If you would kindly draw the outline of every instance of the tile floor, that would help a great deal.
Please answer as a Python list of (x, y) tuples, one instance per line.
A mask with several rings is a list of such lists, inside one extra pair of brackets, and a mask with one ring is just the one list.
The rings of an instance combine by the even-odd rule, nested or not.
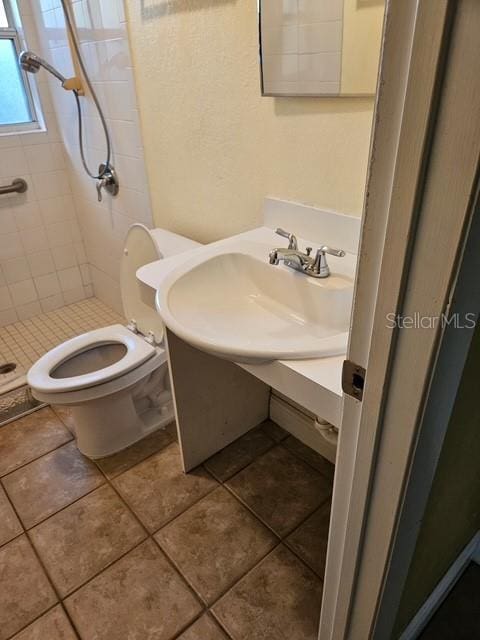
[(155, 433), (122, 453), (94, 463), (79, 454), (72, 435), (73, 423), (68, 411), (47, 407), (0, 428), (0, 640), (191, 640), (316, 640), (321, 598), (333, 473), (333, 466), (269, 421), (260, 425), (189, 474), (182, 474), (174, 425)]

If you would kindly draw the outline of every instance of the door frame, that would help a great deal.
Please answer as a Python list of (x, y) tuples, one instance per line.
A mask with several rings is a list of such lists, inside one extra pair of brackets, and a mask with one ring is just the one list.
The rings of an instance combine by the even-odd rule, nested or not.
[[(477, 0), (443, 0), (427, 1), (406, 0), (387, 3), (381, 66), (373, 132), (349, 345), (347, 358), (367, 370), (362, 403), (346, 395), (338, 451), (319, 638), (323, 640), (351, 638), (389, 637), (375, 632), (376, 623), (392, 617), (393, 608), (387, 606), (388, 570), (412, 458), (440, 346), (446, 335), (440, 324), (430, 329), (391, 330), (386, 321), (388, 313), (437, 317), (449, 310), (466, 238), (477, 171), (480, 136), (475, 110), (478, 85), (468, 74), (468, 64), (460, 65), (460, 55), (478, 68), (472, 57), (476, 46), (471, 31), (480, 18)], [(465, 333), (464, 356), (471, 341)], [(459, 358), (457, 375), (463, 368)]]

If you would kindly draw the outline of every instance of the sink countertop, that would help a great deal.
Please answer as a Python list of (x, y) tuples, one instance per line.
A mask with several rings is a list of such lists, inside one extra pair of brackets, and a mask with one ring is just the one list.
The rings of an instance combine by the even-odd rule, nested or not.
[[(249, 364), (238, 363), (238, 365), (307, 409), (336, 426), (340, 426), (342, 407), (341, 372), (345, 355), (299, 360), (275, 360), (270, 362)], [(285, 240), (277, 235), (274, 230), (268, 227), (260, 227), (207, 245), (201, 246), (190, 251), (148, 264), (137, 270), (137, 279), (158, 292), (163, 281), (179, 268), (187, 264), (192, 265), (219, 254), (241, 250), (261, 260), (267, 261), (270, 250), (285, 244)], [(333, 272), (348, 278), (354, 279), (356, 255), (348, 252), (344, 258), (329, 257), (329, 263)], [(299, 248), (303, 250), (308, 246), (316, 247), (315, 243), (298, 237)], [(292, 270), (282, 264), (275, 268)]]

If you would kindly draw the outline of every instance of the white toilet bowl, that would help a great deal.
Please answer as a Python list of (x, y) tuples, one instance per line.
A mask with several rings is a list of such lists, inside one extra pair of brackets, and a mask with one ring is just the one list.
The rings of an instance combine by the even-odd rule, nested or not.
[(127, 236), (121, 270), (121, 285), (123, 306), (129, 323), (126, 327), (115, 325), (91, 331), (71, 339), (51, 350), (36, 362), (28, 372), (27, 380), (35, 397), (47, 403), (70, 406), (74, 419), (78, 449), (87, 456), (94, 459), (112, 455), (172, 421), (174, 413), (168, 371), (167, 355), (162, 345), (164, 332), (163, 325), (154, 305), (154, 293), (136, 279), (136, 270), (145, 264), (198, 246), (196, 242), (160, 229), (149, 230), (142, 225), (136, 224), (131, 227)]

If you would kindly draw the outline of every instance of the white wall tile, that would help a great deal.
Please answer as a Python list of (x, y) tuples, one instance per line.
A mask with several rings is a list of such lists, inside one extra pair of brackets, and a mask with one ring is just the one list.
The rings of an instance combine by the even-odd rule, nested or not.
[(133, 111), (136, 107), (136, 103), (132, 82), (107, 82), (104, 86), (105, 97), (108, 111), (108, 116), (113, 119), (126, 120), (133, 120)]
[(24, 151), (22, 147), (10, 147), (2, 149), (2, 152), (0, 156), (0, 178), (4, 178), (13, 176), (20, 174), (28, 173), (28, 167)]
[(5, 260), (18, 257), (24, 255), (24, 251), (19, 232), (14, 232), (16, 233), (0, 234), (0, 259)]
[(298, 57), (298, 79), (301, 81), (312, 81), (335, 82), (339, 76), (341, 68), (341, 52), (336, 53), (330, 53), (308, 54), (302, 55)]
[(63, 270), (73, 266), (77, 266), (77, 256), (74, 244), (69, 243), (62, 246), (56, 246), (51, 249), (52, 254), (54, 263), (57, 270)]
[(71, 226), (70, 221), (66, 220), (68, 221), (58, 222), (47, 226), (47, 235), (48, 241), (50, 248), (68, 244), (72, 244), (72, 237)]
[[(298, 10), (297, 0), (262, 0), (262, 18), (265, 24), (271, 26), (278, 26), (295, 23), (297, 22)], [(320, 0), (314, 0), (317, 2)]]
[(298, 36), (299, 32), (297, 25), (291, 25), (289, 26), (282, 26), (274, 28), (269, 28), (265, 27), (262, 31), (262, 53), (264, 56), (278, 54), (298, 53), (299, 49), (299, 40)]
[(20, 233), (23, 246), (26, 254), (36, 253), (41, 250), (49, 248), (45, 227), (36, 227), (38, 228), (24, 230)]
[(47, 226), (51, 224), (75, 218), (76, 214), (74, 203), (72, 196), (68, 195), (69, 196), (62, 196), (45, 200), (41, 200), (39, 203), (43, 223)]
[(10, 292), (7, 286), (0, 286), (0, 311), (4, 311), (13, 307), (13, 302), (11, 297)]
[(343, 0), (298, 0), (298, 20), (299, 24), (308, 24), (316, 22), (331, 21), (335, 21), (342, 20), (343, 16)]
[[(128, 41), (128, 36), (122, 0), (75, 0), (75, 15), (81, 34), (84, 59), (107, 117), (113, 141), (113, 163), (120, 175), (121, 189), (118, 199), (105, 194), (103, 203), (98, 207), (94, 182), (84, 174), (79, 155), (75, 104), (70, 93), (64, 91), (56, 80), (42, 73), (37, 78), (48, 132), (11, 136), (7, 145), (0, 137), (1, 158), (0, 176), (26, 175), (30, 188), (25, 197), (12, 204), (0, 205), (0, 262), (23, 258), (42, 292), (41, 309), (53, 308), (92, 293), (91, 281), (99, 283), (97, 295), (120, 310), (119, 281), (119, 264), (126, 225), (138, 221), (150, 226), (152, 221)], [(32, 48), (37, 48), (37, 28), (42, 55), (68, 76), (73, 69), (59, 0), (22, 1), (21, 5), (27, 40)], [(98, 115), (90, 98), (81, 99), (85, 116), (86, 154), (94, 171), (105, 154), (105, 142)], [(38, 301), (22, 303), (22, 318), (38, 306)], [(47, 282), (54, 286), (55, 276), (64, 294), (50, 293)], [(90, 275), (90, 266), (98, 272), (95, 280)]]
[(31, 173), (40, 173), (59, 170), (63, 168), (64, 162), (62, 147), (61, 143), (52, 143), (54, 144), (38, 145), (32, 145), (24, 147), (28, 168)]
[(0, 311), (0, 326), (5, 326), (12, 323), (16, 322), (18, 320), (18, 316), (16, 310), (12, 307), (11, 309)]
[(60, 284), (61, 290), (64, 292), (73, 289), (78, 288), (82, 286), (82, 281), (81, 274), (79, 268), (77, 266), (58, 271), (58, 276)]
[(51, 252), (48, 250), (43, 250), (31, 254), (27, 256), (31, 272), (34, 277), (51, 273), (55, 271), (55, 265), (52, 256)]
[(63, 292), (63, 297), (66, 304), (72, 304), (81, 300), (86, 299), (87, 295), (83, 286), (80, 286), (73, 289), (68, 290)]
[(35, 316), (42, 312), (42, 310), (39, 301), (29, 303), (22, 305), (18, 305), (16, 308), (17, 315), (19, 320), (26, 320)]
[(36, 277), (34, 280), (35, 285), (38, 295), (40, 299), (46, 298), (60, 293), (60, 285), (56, 273), (52, 273)]
[(264, 56), (263, 61), (263, 66), (266, 76), (273, 82), (290, 82), (295, 83), (298, 79), (298, 60), (299, 56), (295, 54), (283, 54), (281, 55), (272, 55)]
[(40, 210), (37, 202), (33, 201), (16, 205), (12, 207), (12, 212), (17, 230), (20, 231), (28, 229), (36, 228), (41, 225)]
[(17, 227), (15, 223), (15, 219), (13, 213), (11, 209), (5, 206), (0, 209), (0, 234), (2, 235), (14, 233), (17, 231)]
[(88, 285), (92, 283), (90, 269), (88, 264), (82, 264), (84, 265), (80, 265), (80, 269), (82, 280), (83, 285)]
[(33, 174), (33, 182), (36, 194), (39, 200), (44, 199), (67, 195), (71, 193), (67, 172), (64, 170), (37, 174)]
[(65, 301), (61, 293), (53, 296), (40, 300), (41, 307), (43, 312), (47, 312), (52, 311), (61, 307), (65, 305)]
[(9, 285), (9, 289), (13, 302), (16, 307), (33, 301), (38, 298), (37, 292), (35, 288), (33, 279), (29, 279), (23, 281), (14, 283)]
[(31, 278), (31, 273), (27, 259), (23, 258), (17, 258), (3, 262), (2, 267), (5, 281), (9, 284), (26, 280)]
[(333, 22), (324, 22), (306, 25), (299, 25), (298, 30), (298, 51), (300, 54), (307, 53), (335, 52), (341, 51), (342, 45), (342, 21), (337, 21)]

